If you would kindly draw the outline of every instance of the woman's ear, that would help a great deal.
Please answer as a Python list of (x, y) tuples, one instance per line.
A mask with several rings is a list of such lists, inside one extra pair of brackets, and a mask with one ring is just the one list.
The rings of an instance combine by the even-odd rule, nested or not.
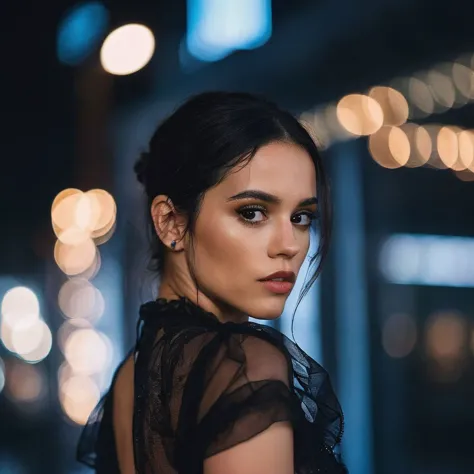
[(174, 250), (180, 250), (184, 247), (182, 241), (185, 235), (187, 221), (186, 217), (179, 213), (175, 208), (170, 198), (165, 195), (157, 195), (154, 199), (151, 205), (151, 215), (154, 225), (155, 231), (160, 239), (167, 247), (171, 247), (171, 241), (177, 241)]

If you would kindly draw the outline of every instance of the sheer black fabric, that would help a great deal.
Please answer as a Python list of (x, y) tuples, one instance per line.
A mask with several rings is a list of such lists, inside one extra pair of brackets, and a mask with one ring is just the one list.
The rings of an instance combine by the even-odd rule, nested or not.
[[(137, 474), (202, 474), (204, 459), (249, 439), (279, 421), (291, 421), (294, 433), (295, 474), (344, 474), (348, 471), (333, 450), (341, 441), (343, 430), (343, 415), (326, 371), (284, 335), (270, 327), (254, 323), (221, 323), (217, 318), (182, 296), (179, 300), (159, 299), (141, 306), (135, 351), (134, 412), (133, 430), (135, 466)], [(119, 474), (114, 440), (112, 415), (113, 393), (112, 387), (93, 412), (82, 434), (78, 447), (78, 460), (96, 469), (99, 474)]]

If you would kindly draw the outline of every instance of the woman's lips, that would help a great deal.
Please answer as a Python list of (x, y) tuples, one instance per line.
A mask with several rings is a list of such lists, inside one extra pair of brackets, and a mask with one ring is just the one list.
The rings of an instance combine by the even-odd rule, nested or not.
[(286, 281), (281, 281), (265, 280), (261, 282), (265, 287), (268, 290), (274, 293), (279, 294), (285, 294), (290, 292), (294, 285), (292, 282)]

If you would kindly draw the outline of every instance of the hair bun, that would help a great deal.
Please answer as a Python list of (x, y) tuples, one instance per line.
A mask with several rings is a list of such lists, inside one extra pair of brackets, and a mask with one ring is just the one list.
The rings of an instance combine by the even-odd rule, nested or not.
[(134, 170), (138, 181), (145, 186), (147, 170), (149, 162), (149, 152), (142, 152), (139, 157), (134, 166)]

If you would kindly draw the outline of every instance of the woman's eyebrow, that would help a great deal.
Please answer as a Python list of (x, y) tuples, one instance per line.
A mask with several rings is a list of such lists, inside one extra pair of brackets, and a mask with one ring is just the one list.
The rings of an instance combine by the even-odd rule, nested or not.
[[(251, 198), (274, 204), (281, 204), (281, 199), (274, 195), (258, 190), (246, 190), (228, 198), (227, 201), (232, 201)], [(304, 199), (298, 203), (298, 207), (306, 206), (318, 203), (318, 198), (315, 196)]]

